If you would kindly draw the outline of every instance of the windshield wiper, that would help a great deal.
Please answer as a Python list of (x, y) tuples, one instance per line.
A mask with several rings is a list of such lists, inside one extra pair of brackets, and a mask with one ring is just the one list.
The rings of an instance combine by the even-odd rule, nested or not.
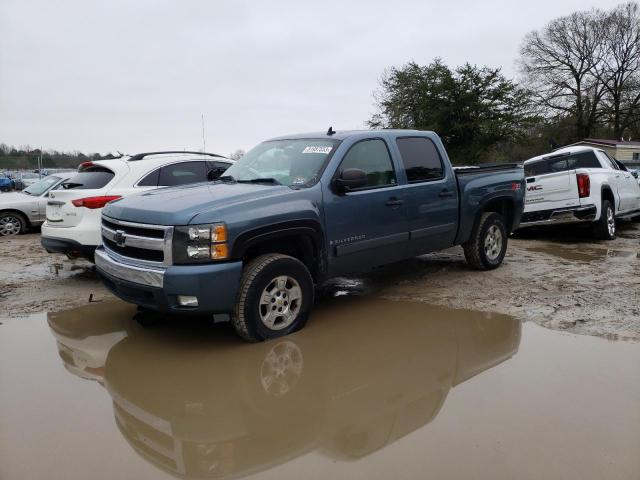
[(237, 180), (238, 183), (267, 183), (275, 185), (282, 185), (279, 181), (274, 178), (270, 177), (265, 177), (263, 178), (257, 178), (246, 180)]
[(22, 193), (29, 195), (33, 195), (31, 193), (26, 190), (22, 190)]

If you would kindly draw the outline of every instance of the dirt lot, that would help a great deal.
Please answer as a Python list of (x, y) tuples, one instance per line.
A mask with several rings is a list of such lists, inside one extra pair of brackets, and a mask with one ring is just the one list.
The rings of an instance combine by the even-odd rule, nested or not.
[[(640, 340), (640, 298), (638, 294), (640, 266), (640, 223), (619, 224), (618, 240), (610, 242), (592, 242), (586, 233), (573, 229), (534, 232), (511, 239), (505, 263), (501, 268), (490, 272), (471, 271), (466, 266), (461, 249), (457, 248), (382, 268), (363, 276), (332, 280), (320, 289), (320, 302), (323, 295), (368, 294), (393, 299), (405, 299), (458, 308), (505, 313), (555, 329), (616, 339)], [(69, 261), (64, 256), (47, 254), (40, 246), (38, 232), (0, 240), (0, 317), (16, 317), (43, 310), (57, 311), (87, 303), (93, 293), (93, 301), (101, 301), (111, 296), (101, 285), (91, 265), (83, 260)]]

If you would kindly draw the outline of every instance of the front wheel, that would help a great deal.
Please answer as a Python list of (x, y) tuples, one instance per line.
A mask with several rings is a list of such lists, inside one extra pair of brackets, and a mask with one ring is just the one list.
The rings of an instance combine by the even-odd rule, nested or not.
[(281, 254), (266, 254), (251, 260), (244, 269), (232, 318), (232, 323), (237, 333), (245, 340), (255, 342), (286, 335), (302, 328), (306, 322), (313, 304), (314, 288), (312, 277), (304, 264), (295, 258)]
[(463, 245), (464, 252), (467, 263), (472, 267), (479, 270), (488, 270), (497, 268), (502, 262), (506, 253), (508, 236), (507, 231), (503, 217), (499, 214), (495, 212), (484, 212), (478, 223), (475, 227), (468, 242)]
[(19, 234), (25, 232), (27, 228), (27, 222), (24, 216), (18, 213), (14, 212), (2, 212), (0, 215), (0, 236), (10, 236)]

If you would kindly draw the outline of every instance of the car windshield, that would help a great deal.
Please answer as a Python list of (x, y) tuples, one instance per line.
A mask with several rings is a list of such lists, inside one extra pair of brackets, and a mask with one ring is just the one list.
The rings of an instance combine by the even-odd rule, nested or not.
[(303, 187), (312, 185), (317, 181), (321, 172), (340, 141), (328, 139), (311, 139), (274, 140), (261, 143), (246, 154), (228, 169), (221, 178), (242, 182), (254, 182), (277, 183), (292, 187)]
[(23, 192), (30, 195), (38, 196), (44, 193), (50, 189), (54, 185), (60, 181), (60, 177), (50, 176), (43, 179), (24, 189)]

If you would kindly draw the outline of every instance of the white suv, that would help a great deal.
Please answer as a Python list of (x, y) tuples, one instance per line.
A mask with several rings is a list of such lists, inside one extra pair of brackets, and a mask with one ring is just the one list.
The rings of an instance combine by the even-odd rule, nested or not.
[(157, 188), (210, 181), (219, 177), (234, 162), (224, 157), (210, 153), (192, 152), (151, 152), (111, 159), (86, 162), (79, 166), (77, 174), (64, 182), (49, 194), (46, 210), (46, 220), (42, 227), (41, 243), (48, 252), (63, 253), (72, 258), (81, 256), (93, 261), (94, 250), (101, 244), (101, 212), (106, 203), (125, 196)]

